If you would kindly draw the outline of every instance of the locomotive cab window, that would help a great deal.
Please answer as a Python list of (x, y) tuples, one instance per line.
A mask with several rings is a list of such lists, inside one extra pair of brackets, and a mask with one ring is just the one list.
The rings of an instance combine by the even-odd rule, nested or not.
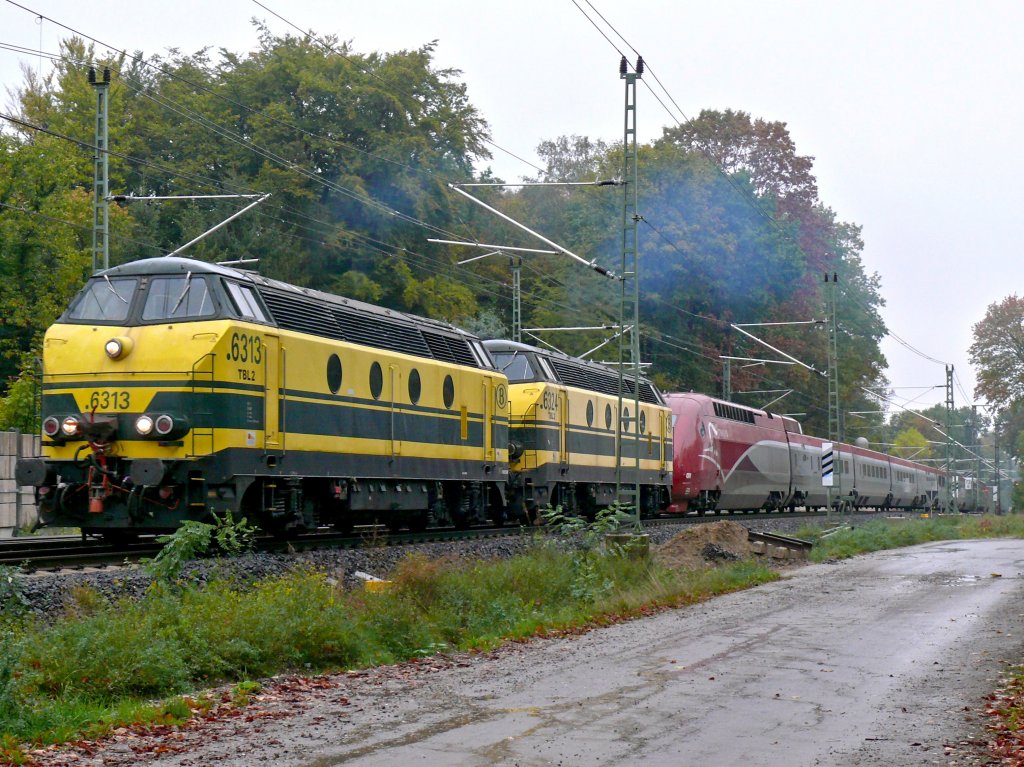
[(165, 276), (155, 277), (150, 281), (141, 317), (145, 321), (194, 318), (211, 316), (216, 312), (205, 278), (194, 276), (191, 272), (183, 276)]
[(483, 345), (478, 341), (470, 341), (469, 346), (477, 363), (480, 368), (493, 368), (494, 366)]
[(549, 381), (555, 382), (560, 381), (552, 369), (547, 360), (542, 357), (537, 357), (538, 361), (543, 372), (545, 379)]
[(511, 382), (531, 381), (536, 378), (533, 368), (528, 357), (520, 352), (513, 352), (509, 353), (494, 353), (495, 364), (498, 370), (506, 375)]
[(95, 322), (122, 322), (127, 319), (132, 299), (139, 281), (134, 278), (120, 278), (112, 279), (105, 277), (100, 277), (89, 282), (67, 313), (68, 320)]
[(238, 284), (227, 280), (225, 284), (235, 309), (240, 317), (261, 322), (268, 322), (265, 314), (256, 297), (255, 292), (251, 287)]

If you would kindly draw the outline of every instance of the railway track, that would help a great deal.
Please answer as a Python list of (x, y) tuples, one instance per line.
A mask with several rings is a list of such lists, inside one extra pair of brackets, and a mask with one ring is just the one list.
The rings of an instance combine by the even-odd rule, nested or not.
[(125, 544), (115, 544), (99, 541), (83, 541), (80, 535), (57, 536), (7, 539), (0, 542), (0, 565), (20, 567), (25, 573), (39, 570), (80, 569), (87, 567), (104, 567), (123, 564), (126, 560), (137, 560), (146, 556), (154, 556), (162, 546), (151, 539)]
[[(162, 547), (153, 536), (135, 541), (115, 543), (101, 540), (83, 540), (79, 535), (62, 535), (0, 539), (0, 565), (18, 567), (25, 572), (71, 570), (118, 566), (156, 555)], [(398, 546), (522, 535), (523, 531), (520, 527), (458, 529), (444, 528), (421, 533), (392, 533), (382, 526), (367, 526), (347, 535), (329, 531), (300, 535), (288, 538), (260, 538), (257, 550), (271, 552), (324, 550), (334, 548), (368, 548), (384, 546)], [(785, 519), (801, 520), (825, 517), (825, 511), (810, 512), (709, 514), (704, 516), (665, 517), (643, 520), (644, 528), (651, 528), (676, 525), (685, 526), (729, 519), (742, 522)]]

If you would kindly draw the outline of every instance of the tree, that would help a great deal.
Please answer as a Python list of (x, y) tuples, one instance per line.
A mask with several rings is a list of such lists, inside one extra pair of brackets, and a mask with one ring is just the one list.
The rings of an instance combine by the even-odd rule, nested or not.
[[(659, 141), (639, 147), (641, 287), (642, 357), (660, 388), (721, 392), (722, 355), (765, 357), (764, 350), (730, 329), (730, 322), (782, 322), (821, 319), (824, 307), (823, 271), (840, 273), (838, 296), (840, 397), (845, 410), (868, 410), (877, 407), (863, 389), (886, 386), (880, 343), (886, 329), (878, 311), (883, 304), (879, 276), (863, 270), (860, 227), (842, 221), (818, 199), (811, 157), (800, 156), (784, 124), (753, 120), (745, 112), (705, 112), (689, 125), (667, 131)], [(564, 246), (616, 271), (620, 270), (622, 191), (586, 188), (527, 189), (501, 197), (496, 203), (505, 211)], [(560, 256), (527, 259), (535, 274), (524, 269), (524, 322), (534, 326), (597, 324), (618, 321), (616, 287)], [(826, 387), (823, 377), (798, 366), (733, 366), (733, 390), (794, 389), (780, 408), (804, 411), (807, 431), (824, 432)], [(574, 136), (544, 142), (538, 150), (546, 163), (545, 179), (570, 181), (619, 176), (622, 164), (621, 148)], [(810, 326), (777, 326), (758, 330), (759, 336), (819, 370), (825, 370), (827, 334)], [(562, 348), (578, 353), (595, 346), (608, 334), (584, 333), (551, 338)], [(753, 395), (743, 402), (757, 406), (774, 397)]]
[(969, 350), (971, 362), (977, 367), (977, 384), (975, 393), (991, 403), (1004, 406), (1015, 400), (1024, 399), (1024, 298), (1013, 295), (989, 306), (983, 319), (973, 326), (973, 342)]
[(895, 437), (894, 442), (893, 454), (911, 460), (918, 460), (932, 457), (933, 453), (927, 439), (916, 429), (910, 427), (902, 431)]

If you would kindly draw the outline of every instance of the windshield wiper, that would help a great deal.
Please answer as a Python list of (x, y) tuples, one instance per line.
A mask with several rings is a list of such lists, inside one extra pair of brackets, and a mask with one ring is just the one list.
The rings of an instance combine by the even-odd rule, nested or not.
[(119, 294), (112, 284), (112, 283), (107, 275), (102, 275), (111, 292), (124, 303), (128, 304), (127, 300)]
[(519, 353), (518, 351), (514, 351), (512, 355), (507, 364), (506, 364), (500, 368), (500, 372), (504, 373), (514, 362)]
[(170, 316), (174, 316), (190, 289), (191, 271), (188, 271), (186, 277), (185, 286), (181, 294), (178, 298), (170, 313)]

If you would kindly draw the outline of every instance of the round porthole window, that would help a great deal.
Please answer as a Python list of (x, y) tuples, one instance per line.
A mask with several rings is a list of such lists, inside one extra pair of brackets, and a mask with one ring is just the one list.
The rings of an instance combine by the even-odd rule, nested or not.
[(588, 401), (587, 406), (586, 412), (586, 416), (588, 427), (593, 426), (594, 416), (594, 406), (593, 401)]
[(449, 375), (445, 377), (443, 384), (443, 399), (445, 407), (450, 409), (453, 405), (455, 397), (454, 383), (452, 377)]
[(624, 407), (623, 410), (621, 422), (621, 430), (624, 432), (630, 432), (630, 413), (629, 409)]
[(421, 382), (420, 375), (416, 369), (412, 369), (409, 375), (408, 382), (408, 389), (410, 400), (413, 404), (418, 403), (421, 395)]
[(639, 418), (639, 426), (641, 434), (646, 433), (646, 413), (641, 410)]
[(329, 389), (333, 394), (337, 394), (341, 386), (343, 373), (342, 364), (337, 354), (331, 354), (327, 363), (327, 381)]
[(381, 395), (383, 387), (383, 378), (381, 365), (375, 361), (371, 366), (369, 378), (370, 390), (374, 399), (379, 399)]
[(605, 411), (605, 418), (606, 428), (611, 429), (612, 427), (612, 409), (610, 404), (607, 404)]

